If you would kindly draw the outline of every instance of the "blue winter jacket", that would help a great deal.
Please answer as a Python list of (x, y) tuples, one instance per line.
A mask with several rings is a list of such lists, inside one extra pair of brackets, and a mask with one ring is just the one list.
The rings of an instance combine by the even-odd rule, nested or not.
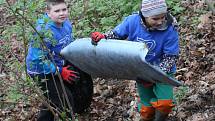
[[(57, 68), (61, 72), (64, 64), (64, 60), (60, 55), (60, 51), (66, 46), (73, 41), (72, 32), (72, 26), (69, 20), (67, 20), (63, 23), (61, 27), (56, 26), (54, 22), (45, 14), (42, 19), (39, 19), (36, 24), (36, 28), (39, 33), (44, 36), (43, 42), (44, 40), (45, 49), (43, 45), (44, 44), (40, 44), (40, 39), (38, 39), (38, 34), (35, 33), (33, 38), (32, 39), (29, 43), (29, 47), (28, 52), (26, 59), (27, 69), (28, 74), (32, 75), (39, 74), (46, 74), (55, 73)], [(57, 67), (55, 69), (54, 63), (55, 63)], [(50, 55), (50, 53), (53, 57), (53, 60)], [(48, 36), (47, 32), (51, 34)]]
[[(113, 32), (118, 36), (121, 38), (126, 38), (130, 41), (133, 41), (144, 42), (148, 45), (149, 51), (146, 57), (146, 61), (153, 65), (159, 66), (157, 65), (159, 65), (164, 54), (169, 55), (176, 55), (176, 57), (179, 53), (179, 45), (178, 32), (176, 31), (172, 25), (169, 25), (166, 30), (160, 31), (162, 30), (156, 30), (150, 31), (145, 27), (141, 21), (141, 16), (140, 18), (139, 14), (132, 14), (124, 19), (124, 21), (113, 29)], [(176, 68), (176, 66), (175, 66), (172, 68), (172, 72), (175, 72)]]

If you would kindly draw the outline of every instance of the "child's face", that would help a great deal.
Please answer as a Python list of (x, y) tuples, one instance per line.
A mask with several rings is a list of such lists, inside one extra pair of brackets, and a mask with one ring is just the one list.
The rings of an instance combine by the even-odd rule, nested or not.
[(61, 25), (68, 17), (68, 11), (67, 7), (65, 3), (59, 3), (61, 4), (51, 5), (49, 10), (47, 10), (47, 13), (48, 15), (51, 19), (52, 20), (58, 25)]
[(147, 17), (145, 18), (147, 26), (151, 28), (160, 28), (158, 27), (162, 26), (166, 19), (166, 14), (164, 13), (165, 14), (161, 14), (153, 16)]

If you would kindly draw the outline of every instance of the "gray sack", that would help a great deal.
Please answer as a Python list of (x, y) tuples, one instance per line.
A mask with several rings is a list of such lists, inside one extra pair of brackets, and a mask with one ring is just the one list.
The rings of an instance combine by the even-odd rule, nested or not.
[(120, 40), (115, 40), (107, 39), (109, 40), (102, 39), (96, 46), (91, 44), (91, 38), (81, 38), (83, 39), (78, 39), (71, 43), (61, 51), (61, 55), (66, 59), (85, 72), (89, 74), (94, 78), (98, 77), (103, 78), (114, 78), (119, 79), (136, 80), (137, 78), (154, 83), (159, 82), (166, 83), (175, 86), (180, 86), (181, 84), (180, 82), (172, 78), (167, 76), (164, 72), (157, 68), (149, 64), (145, 61), (145, 57), (148, 51), (148, 50), (145, 44), (140, 42), (135, 42)]

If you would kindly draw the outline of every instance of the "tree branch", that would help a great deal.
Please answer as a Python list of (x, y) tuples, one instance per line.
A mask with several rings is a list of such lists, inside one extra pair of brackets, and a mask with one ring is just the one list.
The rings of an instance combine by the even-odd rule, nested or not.
[[(24, 21), (20, 21), (24, 19), (25, 22), (30, 25), (30, 26), (36, 33), (40, 38), (40, 39), (43, 49), (45, 49), (49, 51), (49, 54), (51, 58), (51, 60), (54, 60), (52, 54), (51, 55), (49, 48), (48, 50), (44, 43), (44, 39), (43, 41), (44, 38), (36, 29), (32, 23), (24, 16), (17, 11), (14, 11), (11, 7), (10, 3), (6, 0), (8, 7), (9, 10), (11, 10), (15, 17), (19, 19), (17, 20), (21, 23)], [(61, 86), (64, 94), (65, 96), (66, 101), (71, 112), (72, 120), (75, 121), (73, 110), (71, 105), (67, 94), (65, 88), (63, 81), (58, 69), (56, 69), (58, 77), (59, 77)], [(56, 63), (52, 63), (56, 66), (54, 67), (57, 68)], [(18, 15), (20, 16), (17, 16)]]

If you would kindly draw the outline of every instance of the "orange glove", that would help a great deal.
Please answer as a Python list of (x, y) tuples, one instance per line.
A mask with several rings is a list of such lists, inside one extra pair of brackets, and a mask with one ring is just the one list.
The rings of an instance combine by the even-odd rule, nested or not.
[(71, 84), (76, 81), (76, 79), (80, 78), (79, 75), (79, 73), (74, 71), (68, 68), (72, 67), (68, 65), (68, 66), (62, 68), (62, 70), (61, 75), (64, 81), (66, 81)]

